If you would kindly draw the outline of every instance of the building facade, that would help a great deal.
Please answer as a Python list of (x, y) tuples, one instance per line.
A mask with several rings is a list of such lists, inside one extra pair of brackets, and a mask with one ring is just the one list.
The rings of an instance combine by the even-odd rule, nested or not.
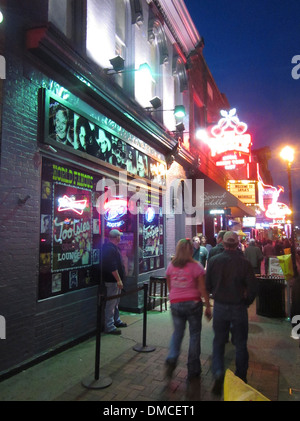
[[(207, 158), (205, 147), (196, 143), (194, 132), (196, 127), (215, 121), (220, 110), (228, 107), (227, 101), (220, 93), (203, 59), (201, 39), (182, 0), (174, 3), (163, 0), (40, 0), (23, 1), (11, 0), (0, 2), (4, 20), (1, 26), (1, 52), (6, 64), (5, 79), (1, 80), (1, 228), (2, 236), (0, 313), (6, 320), (6, 339), (1, 342), (2, 353), (0, 373), (5, 373), (74, 340), (84, 337), (95, 330), (97, 286), (100, 278), (100, 249), (110, 229), (117, 228), (123, 232), (121, 249), (127, 273), (126, 290), (135, 289), (149, 279), (150, 275), (163, 275), (179, 238), (193, 236), (205, 223), (195, 206), (195, 200), (199, 192), (196, 180), (205, 173), (208, 178), (225, 180), (224, 172), (217, 172)], [(121, 309), (139, 312), (143, 305), (143, 293), (139, 292), (122, 298)], [(189, 203), (193, 209), (188, 212), (183, 203)]]

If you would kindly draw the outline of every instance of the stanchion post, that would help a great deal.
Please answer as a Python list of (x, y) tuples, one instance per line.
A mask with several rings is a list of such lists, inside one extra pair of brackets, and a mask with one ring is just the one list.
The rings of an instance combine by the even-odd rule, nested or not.
[(83, 386), (89, 389), (100, 389), (108, 387), (112, 382), (112, 378), (105, 376), (100, 376), (100, 362), (101, 340), (102, 321), (103, 303), (105, 302), (105, 298), (100, 291), (100, 285), (98, 289), (97, 302), (97, 315), (96, 336), (96, 340), (95, 363), (95, 367), (94, 376), (90, 376), (82, 381)]
[(134, 350), (138, 352), (153, 352), (156, 348), (154, 347), (146, 346), (147, 323), (147, 308), (148, 288), (148, 284), (144, 283), (143, 287), (144, 293), (144, 300), (143, 319), (143, 341), (142, 345), (137, 345), (133, 347), (133, 351)]

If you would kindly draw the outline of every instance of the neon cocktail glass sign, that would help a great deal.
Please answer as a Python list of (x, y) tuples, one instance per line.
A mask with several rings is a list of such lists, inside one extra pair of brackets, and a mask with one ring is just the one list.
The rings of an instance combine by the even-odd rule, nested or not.
[(59, 208), (58, 206), (58, 211), (61, 212), (71, 210), (78, 214), (78, 215), (82, 215), (87, 204), (87, 200), (86, 199), (80, 200), (76, 200), (75, 201), (73, 197), (69, 198), (66, 194), (62, 198), (58, 198)]

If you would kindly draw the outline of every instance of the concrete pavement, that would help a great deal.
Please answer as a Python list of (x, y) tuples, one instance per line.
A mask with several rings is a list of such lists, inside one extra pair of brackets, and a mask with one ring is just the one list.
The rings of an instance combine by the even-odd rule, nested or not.
[[(121, 313), (123, 321), (127, 322), (128, 327), (122, 329), (122, 335), (118, 336), (101, 334), (100, 366), (100, 380), (108, 377), (112, 381), (108, 387), (95, 389), (82, 386), (88, 377), (94, 379), (95, 369), (95, 338), (90, 339), (27, 369), (5, 380), (0, 383), (0, 401), (98, 401), (102, 402), (125, 401), (170, 402), (195, 401), (212, 401), (224, 399), (215, 397), (210, 393), (213, 382), (211, 371), (211, 358), (213, 334), (212, 323), (203, 318), (201, 363), (202, 367), (201, 382), (192, 388), (187, 388), (186, 378), (187, 372), (186, 366), (188, 345), (188, 333), (187, 331), (182, 346), (182, 352), (172, 382), (167, 386), (164, 376), (164, 361), (168, 351), (169, 342), (172, 332), (172, 321), (169, 309), (161, 313), (159, 307), (147, 313), (147, 328), (146, 345), (156, 348), (151, 352), (138, 352), (132, 348), (143, 343), (143, 314)], [(255, 302), (249, 309), (249, 357), (248, 383), (272, 401), (300, 401), (300, 357), (299, 340), (291, 339), (291, 323), (284, 319), (274, 319), (258, 316)], [(226, 366), (234, 371), (234, 347), (230, 342), (226, 347)]]

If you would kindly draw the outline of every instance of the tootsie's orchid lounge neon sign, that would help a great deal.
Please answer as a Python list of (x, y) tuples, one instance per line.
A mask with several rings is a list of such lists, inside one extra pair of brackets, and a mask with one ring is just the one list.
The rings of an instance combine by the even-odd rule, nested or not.
[(236, 109), (234, 108), (228, 112), (223, 109), (220, 113), (222, 117), (219, 121), (218, 124), (212, 127), (211, 132), (212, 137), (209, 137), (207, 141), (211, 151), (211, 155), (215, 160), (217, 166), (223, 166), (227, 169), (235, 169), (237, 165), (242, 165), (249, 162), (251, 142), (251, 135), (245, 133), (248, 127), (246, 123), (241, 122), (236, 115)]

